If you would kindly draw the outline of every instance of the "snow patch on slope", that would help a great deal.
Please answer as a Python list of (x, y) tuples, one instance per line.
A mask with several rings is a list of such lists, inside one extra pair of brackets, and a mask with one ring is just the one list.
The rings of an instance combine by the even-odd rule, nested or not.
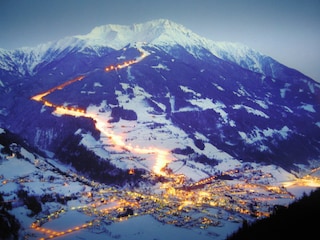
[(249, 133), (247, 133), (240, 131), (238, 133), (247, 144), (252, 144), (266, 140), (266, 138), (271, 137), (275, 137), (275, 136), (279, 137), (283, 139), (287, 139), (289, 135), (292, 131), (286, 126), (285, 126), (278, 130), (276, 129), (271, 129), (269, 128), (261, 130), (261, 129), (256, 128)]
[(243, 105), (237, 104), (232, 107), (234, 109), (239, 109), (244, 108), (247, 112), (258, 116), (263, 117), (268, 119), (269, 117), (268, 115), (261, 111), (256, 109), (254, 109), (250, 107)]

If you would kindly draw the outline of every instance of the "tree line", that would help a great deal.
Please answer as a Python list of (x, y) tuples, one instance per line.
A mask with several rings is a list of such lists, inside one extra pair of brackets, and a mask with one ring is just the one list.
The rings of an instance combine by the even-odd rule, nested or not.
[(228, 240), (243, 240), (286, 239), (313, 239), (320, 234), (319, 229), (320, 203), (320, 188), (316, 188), (308, 196), (305, 192), (301, 198), (288, 205), (288, 207), (276, 205), (273, 212), (268, 218), (260, 219), (252, 223), (248, 223), (247, 221), (243, 221), (242, 227), (225, 239)]

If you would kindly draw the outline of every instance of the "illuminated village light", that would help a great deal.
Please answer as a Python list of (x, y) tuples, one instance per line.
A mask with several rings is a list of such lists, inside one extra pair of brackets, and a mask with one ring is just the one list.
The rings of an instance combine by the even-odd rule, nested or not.
[(298, 186), (303, 186), (316, 187), (316, 188), (320, 187), (320, 182), (319, 178), (313, 177), (309, 175), (307, 175), (301, 178), (297, 178), (293, 181), (285, 182), (281, 184), (285, 187)]

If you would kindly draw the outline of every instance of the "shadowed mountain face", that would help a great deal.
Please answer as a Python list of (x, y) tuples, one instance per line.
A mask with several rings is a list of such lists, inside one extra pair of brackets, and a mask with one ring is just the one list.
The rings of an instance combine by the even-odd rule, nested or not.
[[(177, 144), (167, 150), (174, 151), (188, 149), (188, 154), (197, 152), (214, 164), (216, 159), (211, 152), (212, 147), (241, 161), (271, 163), (291, 170), (297, 164), (319, 159), (320, 153), (320, 84), (297, 71), (287, 67), (247, 47), (232, 43), (217, 43), (200, 37), (179, 25), (163, 19), (142, 24), (127, 26), (109, 25), (95, 28), (90, 34), (64, 39), (54, 43), (48, 43), (32, 49), (26, 48), (12, 51), (0, 50), (0, 119), (1, 127), (9, 129), (40, 149), (55, 152), (60, 151), (66, 141), (72, 141), (78, 128), (90, 133), (98, 140), (101, 136), (95, 125), (95, 121), (89, 117), (54, 114), (55, 106), (82, 108), (87, 112), (97, 105), (97, 112), (108, 114), (105, 121), (116, 126), (121, 125), (123, 121), (138, 125), (137, 134), (146, 130), (150, 133), (144, 140), (149, 141), (153, 132), (155, 136), (161, 133), (161, 140), (175, 136)], [(65, 83), (79, 76), (84, 76), (83, 80), (58, 88), (42, 98), (55, 105), (49, 106), (30, 98)], [(116, 68), (117, 64), (132, 60), (136, 62)], [(106, 71), (106, 66), (115, 66), (112, 71)], [(175, 130), (184, 134), (174, 134)], [(141, 52), (146, 55), (142, 59)]]

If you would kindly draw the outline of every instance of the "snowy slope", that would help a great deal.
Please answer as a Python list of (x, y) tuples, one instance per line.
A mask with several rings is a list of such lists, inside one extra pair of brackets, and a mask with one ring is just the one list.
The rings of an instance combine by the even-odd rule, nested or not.
[(11, 51), (0, 49), (0, 68), (9, 71), (17, 71), (23, 74), (27, 73), (33, 75), (37, 72), (39, 65), (45, 63), (61, 58), (71, 51), (90, 52), (97, 55), (101, 54), (100, 50), (104, 47), (110, 48), (118, 50), (129, 44), (137, 42), (144, 42), (149, 45), (153, 45), (168, 51), (170, 51), (170, 47), (177, 45), (186, 49), (192, 54), (198, 58), (204, 58), (203, 49), (222, 59), (236, 63), (243, 67), (256, 72), (261, 73), (267, 76), (278, 77), (276, 70), (283, 66), (271, 58), (260, 53), (244, 45), (238, 43), (224, 42), (216, 42), (202, 37), (181, 25), (165, 19), (159, 19), (144, 23), (128, 25), (118, 25), (112, 24), (100, 26), (95, 28), (89, 33), (85, 35), (79, 35), (65, 38), (55, 42), (49, 42), (33, 48), (23, 48)]
[[(0, 144), (0, 175), (1, 179), (0, 190), (5, 201), (13, 204), (9, 213), (17, 218), (21, 226), (19, 233), (19, 239), (31, 235), (38, 240), (42, 237), (52, 238), (58, 236), (62, 239), (84, 238), (91, 239), (104, 239), (109, 236), (116, 239), (148, 239), (152, 238), (163, 239), (175, 239), (179, 237), (186, 239), (213, 239), (222, 239), (240, 227), (243, 219), (254, 221), (253, 217), (248, 214), (230, 210), (229, 205), (224, 204), (225, 199), (234, 199), (233, 203), (237, 202), (241, 194), (245, 196), (239, 205), (252, 204), (269, 211), (274, 204), (286, 205), (292, 201), (295, 196), (277, 187), (282, 185), (283, 181), (290, 181), (294, 183), (295, 177), (277, 166), (262, 166), (258, 164), (244, 165), (237, 170), (243, 171), (235, 180), (220, 180), (214, 185), (213, 194), (221, 200), (221, 206), (211, 206), (207, 203), (199, 207), (195, 205), (190, 207), (184, 204), (191, 201), (180, 202), (186, 210), (181, 210), (177, 216), (168, 210), (175, 210), (180, 203), (175, 200), (164, 207), (159, 208), (164, 214), (147, 210), (156, 206), (157, 198), (164, 194), (155, 194), (159, 191), (158, 186), (146, 185), (134, 190), (112, 187), (92, 181), (76, 173), (70, 166), (64, 165), (52, 159), (43, 157), (15, 143), (19, 148), (10, 154), (7, 147), (12, 145), (9, 133), (0, 128), (1, 143), (6, 145)], [(120, 209), (118, 203), (129, 203), (139, 196), (149, 197), (151, 190), (152, 198), (143, 203), (134, 209), (135, 213), (133, 217), (120, 219), (111, 216), (119, 213)], [(23, 191), (29, 199), (33, 199), (40, 204), (40, 213), (32, 214), (33, 208), (23, 200)], [(309, 188), (297, 185), (289, 188), (299, 197), (303, 196), (301, 190), (310, 191), (315, 187)], [(215, 220), (219, 224), (199, 227), (203, 218)], [(219, 170), (228, 172), (232, 164), (219, 165)], [(199, 192), (200, 199), (205, 193), (206, 188), (192, 191)], [(171, 224), (170, 219), (183, 223), (185, 221), (185, 225)], [(185, 220), (190, 217), (195, 219), (189, 223)], [(116, 212), (112, 211), (113, 206), (117, 207)], [(164, 187), (161, 191), (165, 192)]]
[[(55, 115), (51, 114), (52, 109), (29, 100), (33, 96), (83, 74), (84, 80), (53, 92), (45, 98), (58, 105), (80, 107), (89, 112), (93, 109), (92, 115), (100, 115), (99, 110), (105, 113), (101, 118), (106, 122), (111, 120), (113, 128), (119, 133), (126, 131), (126, 141), (131, 144), (137, 144), (147, 147), (155, 146), (172, 151), (183, 151), (190, 146), (193, 160), (206, 156), (212, 165), (225, 161), (231, 162), (235, 160), (275, 162), (291, 167), (294, 161), (305, 163), (319, 155), (316, 137), (320, 120), (317, 116), (316, 96), (320, 89), (320, 85), (297, 71), (284, 66), (269, 57), (240, 44), (232, 43), (218, 43), (201, 37), (180, 25), (165, 19), (161, 19), (128, 26), (120, 25), (107, 25), (94, 28), (90, 33), (66, 38), (59, 41), (40, 45), (34, 48), (23, 48), (12, 51), (0, 50), (1, 93), (2, 97), (0, 118), (11, 130), (22, 134), (40, 148), (47, 150), (57, 150), (62, 145), (58, 140), (70, 137), (81, 127), (92, 133), (96, 127), (88, 117), (79, 120), (61, 117), (58, 122)], [(133, 59), (135, 63), (107, 73), (101, 70), (107, 66), (125, 62)], [(296, 154), (297, 146), (308, 138), (309, 145)], [(301, 117), (307, 124), (302, 128)], [(118, 167), (126, 168), (126, 163)], [(152, 164), (143, 166), (149, 169)], [(24, 121), (18, 121), (23, 116)]]

